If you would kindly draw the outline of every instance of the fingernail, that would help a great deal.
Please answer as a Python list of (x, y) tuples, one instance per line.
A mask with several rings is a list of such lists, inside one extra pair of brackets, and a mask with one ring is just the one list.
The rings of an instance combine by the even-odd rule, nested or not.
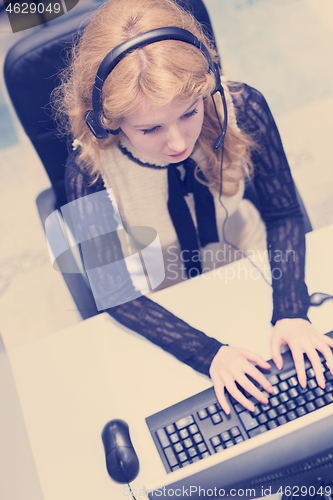
[(264, 399), (263, 397), (261, 401), (262, 403), (267, 405), (268, 404), (268, 400), (265, 396)]

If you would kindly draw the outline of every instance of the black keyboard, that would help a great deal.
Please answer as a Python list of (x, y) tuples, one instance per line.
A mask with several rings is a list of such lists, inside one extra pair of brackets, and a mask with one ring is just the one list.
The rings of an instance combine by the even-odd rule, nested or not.
[[(249, 411), (227, 394), (231, 409), (230, 415), (226, 415), (217, 401), (213, 388), (209, 389), (160, 412), (146, 419), (149, 428), (167, 471), (170, 472), (236, 445), (241, 442), (287, 423), (332, 403), (333, 399), (333, 377), (325, 360), (322, 359), (322, 367), (326, 381), (324, 390), (318, 386), (313, 369), (308, 361), (306, 361), (307, 387), (303, 389), (299, 384), (290, 353), (285, 353), (284, 358), (284, 370), (280, 372), (274, 367), (269, 373), (263, 370), (273, 387), (273, 394), (264, 392), (268, 399), (268, 405), (259, 403), (254, 397), (242, 391), (255, 406), (254, 412)], [(174, 418), (177, 414), (181, 418)]]

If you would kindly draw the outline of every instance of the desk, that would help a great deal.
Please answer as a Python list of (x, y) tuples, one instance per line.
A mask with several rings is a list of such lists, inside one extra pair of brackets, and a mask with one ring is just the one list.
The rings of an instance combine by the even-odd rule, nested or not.
[[(105, 423), (114, 418), (122, 418), (128, 422), (133, 443), (140, 460), (140, 474), (132, 484), (138, 499), (144, 498), (142, 486), (166, 474), (145, 422), (145, 417), (211, 386), (210, 381), (138, 335), (120, 326), (105, 313), (60, 332), (38, 340), (8, 353), (25, 424), (44, 500), (107, 500), (131, 496), (126, 487), (112, 482), (106, 471), (103, 447), (100, 435)], [(266, 358), (270, 358), (269, 344), (271, 308), (271, 290), (263, 280), (250, 277), (251, 264), (241, 261), (222, 269), (218, 276), (208, 274), (154, 294), (153, 299), (192, 325), (233, 345), (241, 345), (256, 351)], [(308, 254), (306, 272), (310, 292), (319, 291), (333, 294), (333, 267), (331, 263), (331, 247), (333, 240), (333, 225), (307, 235)], [(322, 333), (332, 329), (333, 303), (326, 302), (320, 309), (311, 311), (311, 319)], [(235, 269), (235, 279), (227, 279), (228, 269)], [(244, 271), (237, 275), (238, 266), (248, 270), (248, 275)]]

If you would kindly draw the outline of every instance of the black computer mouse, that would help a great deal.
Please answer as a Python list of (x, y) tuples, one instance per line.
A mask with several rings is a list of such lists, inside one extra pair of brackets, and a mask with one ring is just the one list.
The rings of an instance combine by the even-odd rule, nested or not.
[(131, 441), (129, 433), (129, 428), (126, 422), (119, 419), (115, 419), (106, 424), (102, 432), (102, 440), (104, 445), (107, 470), (111, 478), (116, 482), (124, 484), (131, 482), (137, 477), (139, 470), (139, 461)]

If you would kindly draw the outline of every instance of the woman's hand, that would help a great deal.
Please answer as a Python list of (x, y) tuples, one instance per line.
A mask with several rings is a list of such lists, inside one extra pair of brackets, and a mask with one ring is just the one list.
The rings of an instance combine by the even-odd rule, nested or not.
[(226, 414), (230, 414), (230, 409), (225, 396), (224, 390), (227, 389), (230, 395), (250, 411), (254, 411), (254, 404), (248, 400), (237, 387), (236, 382), (259, 401), (264, 404), (268, 404), (268, 399), (251, 381), (246, 375), (248, 375), (257, 382), (268, 392), (272, 393), (273, 389), (271, 385), (265, 377), (252, 363), (256, 364), (262, 368), (266, 369), (270, 369), (271, 365), (264, 361), (262, 357), (245, 349), (236, 348), (228, 346), (222, 346), (214, 357), (210, 367), (210, 375), (213, 382), (216, 395), (219, 402)]
[(290, 319), (286, 318), (276, 322), (271, 339), (271, 346), (272, 358), (278, 369), (282, 369), (283, 365), (283, 359), (280, 352), (280, 347), (285, 344), (289, 345), (293, 358), (299, 383), (305, 389), (307, 382), (304, 360), (304, 354), (306, 354), (312, 365), (318, 385), (323, 388), (325, 387), (325, 381), (322, 369), (322, 365), (317, 351), (321, 352), (324, 356), (333, 375), (333, 356), (330, 347), (333, 347), (333, 341), (330, 337), (319, 334), (307, 320), (299, 318)]

